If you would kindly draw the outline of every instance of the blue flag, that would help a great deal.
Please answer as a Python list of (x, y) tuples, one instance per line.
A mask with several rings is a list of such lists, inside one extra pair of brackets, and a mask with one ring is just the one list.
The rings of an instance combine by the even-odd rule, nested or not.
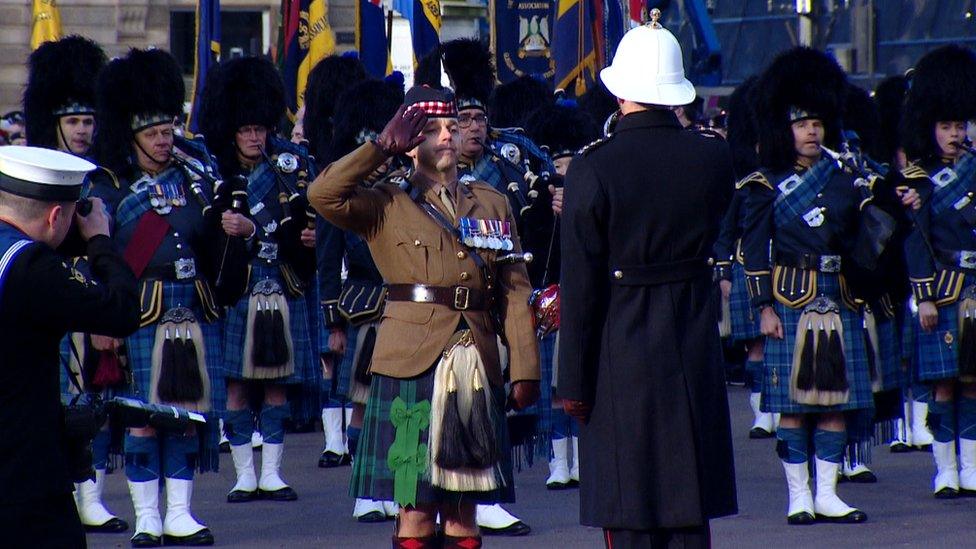
[(559, 0), (490, 0), (492, 42), (495, 52), (495, 64), (499, 82), (506, 83), (522, 76), (528, 75), (550, 82), (555, 72), (552, 64), (551, 34), (554, 6)]
[(441, 25), (440, 0), (393, 0), (393, 9), (400, 13), (410, 24), (414, 61), (414, 65), (425, 55), (439, 45), (439, 33)]
[(369, 74), (374, 77), (381, 78), (385, 76), (391, 68), (386, 33), (384, 11), (381, 0), (356, 0), (356, 48), (359, 52), (359, 56)]
[(597, 81), (599, 71), (608, 64), (613, 52), (623, 35), (623, 14), (619, 0), (556, 0), (553, 39), (554, 83), (557, 88), (561, 88), (578, 97), (593, 87)]
[(199, 106), (199, 99), (202, 93), (208, 70), (219, 61), (221, 47), (220, 0), (197, 0), (195, 20), (196, 34), (196, 42), (193, 81), (193, 98), (187, 126), (191, 133), (198, 133), (197, 117)]

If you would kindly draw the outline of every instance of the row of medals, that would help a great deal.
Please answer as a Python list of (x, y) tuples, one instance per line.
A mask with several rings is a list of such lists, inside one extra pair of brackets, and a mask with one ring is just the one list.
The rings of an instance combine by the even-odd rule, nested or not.
[(155, 183), (149, 186), (150, 202), (151, 206), (160, 214), (165, 214), (170, 212), (174, 206), (181, 207), (187, 205), (187, 199), (181, 184), (163, 184)]
[(509, 221), (469, 218), (464, 217), (459, 220), (459, 228), (464, 244), (470, 247), (482, 249), (511, 251), (515, 248), (511, 236), (511, 226)]

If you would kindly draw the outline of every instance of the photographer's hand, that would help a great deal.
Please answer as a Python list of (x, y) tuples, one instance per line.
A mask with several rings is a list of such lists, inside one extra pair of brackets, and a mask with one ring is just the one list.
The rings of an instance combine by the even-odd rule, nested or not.
[(101, 235), (110, 236), (110, 222), (104, 202), (100, 198), (94, 197), (90, 199), (91, 203), (91, 211), (85, 216), (81, 216), (76, 211), (75, 220), (80, 234), (85, 241), (87, 241), (96, 236)]

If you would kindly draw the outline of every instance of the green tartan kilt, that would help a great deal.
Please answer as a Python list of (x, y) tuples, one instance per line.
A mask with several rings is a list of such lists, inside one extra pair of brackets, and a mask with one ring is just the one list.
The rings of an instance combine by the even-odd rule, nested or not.
[[(425, 400), (431, 401), (433, 395), (435, 366), (415, 378), (401, 379), (373, 374), (359, 444), (354, 462), (349, 494), (353, 497), (389, 501), (394, 499), (394, 476), (387, 464), (387, 456), (395, 438), (395, 428), (390, 419), (390, 406), (398, 395), (409, 407)], [(513, 469), (503, 406), (506, 398), (504, 388), (492, 386), (492, 393), (496, 408), (493, 418), (499, 454), (499, 460), (496, 472), (499, 488), (489, 492), (452, 492), (430, 485), (428, 475), (422, 474), (417, 479), (417, 505), (454, 504), (464, 501), (486, 504), (515, 502)], [(427, 428), (420, 431), (418, 444), (427, 444), (428, 432)]]

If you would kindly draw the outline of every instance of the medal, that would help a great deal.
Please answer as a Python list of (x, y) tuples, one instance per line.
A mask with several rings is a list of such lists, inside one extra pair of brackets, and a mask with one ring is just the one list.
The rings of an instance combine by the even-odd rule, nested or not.
[(290, 174), (297, 170), (299, 163), (298, 158), (292, 153), (285, 152), (280, 154), (277, 159), (277, 167), (284, 173)]

